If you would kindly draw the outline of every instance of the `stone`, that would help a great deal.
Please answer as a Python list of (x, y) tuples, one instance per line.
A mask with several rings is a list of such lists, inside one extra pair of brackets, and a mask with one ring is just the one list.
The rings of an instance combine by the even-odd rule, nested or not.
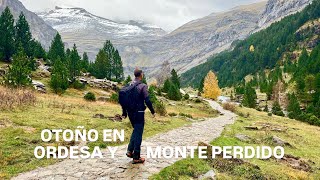
[(205, 180), (203, 179), (208, 180), (214, 180), (216, 175), (214, 171), (212, 170), (209, 171), (205, 174), (200, 176), (199, 179), (201, 180)]
[(245, 142), (247, 142), (251, 140), (251, 137), (248, 136), (243, 134), (236, 134), (235, 137), (239, 140)]
[(46, 93), (46, 86), (42, 83), (38, 81), (32, 80), (32, 84), (35, 90), (36, 90), (41, 93)]
[(244, 128), (248, 130), (259, 130), (259, 128), (254, 126), (245, 126)]
[(276, 145), (283, 146), (293, 146), (291, 144), (287, 142), (276, 136), (274, 136), (273, 135), (272, 140)]
[(6, 74), (6, 70), (1, 68), (0, 69), (0, 76), (4, 76)]
[(110, 100), (110, 97), (106, 96), (102, 96), (97, 99), (98, 101), (107, 102)]
[(105, 119), (105, 116), (102, 114), (96, 114), (92, 117), (94, 118)]

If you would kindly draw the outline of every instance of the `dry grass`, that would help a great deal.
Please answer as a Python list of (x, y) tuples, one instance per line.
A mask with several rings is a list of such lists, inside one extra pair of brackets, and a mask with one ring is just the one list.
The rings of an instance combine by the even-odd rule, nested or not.
[(224, 109), (227, 110), (232, 111), (230, 112), (235, 112), (236, 108), (236, 106), (234, 104), (230, 103), (224, 103), (223, 106)]
[(14, 89), (0, 88), (0, 109), (3, 110), (13, 110), (17, 108), (23, 108), (27, 106), (34, 106), (37, 100), (35, 95), (33, 91), (26, 89)]

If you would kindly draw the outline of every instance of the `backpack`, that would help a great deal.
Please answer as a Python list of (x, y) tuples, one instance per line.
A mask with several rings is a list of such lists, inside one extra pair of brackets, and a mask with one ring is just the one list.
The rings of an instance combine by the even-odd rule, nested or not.
[(138, 103), (140, 95), (137, 86), (142, 83), (136, 83), (127, 86), (123, 88), (119, 91), (119, 102), (122, 107), (128, 111), (133, 112), (138, 110)]

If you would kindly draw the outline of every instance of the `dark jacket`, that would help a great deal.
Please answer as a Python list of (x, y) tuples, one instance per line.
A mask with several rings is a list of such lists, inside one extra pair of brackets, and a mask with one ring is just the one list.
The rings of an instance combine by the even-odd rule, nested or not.
[[(138, 84), (138, 85), (137, 86), (138, 92), (140, 93), (140, 97), (138, 102), (138, 112), (145, 111), (146, 109), (146, 104), (152, 114), (155, 114), (155, 110), (154, 109), (151, 101), (150, 100), (148, 90), (148, 86), (140, 81), (137, 77), (131, 84)], [(127, 110), (122, 107), (123, 115), (123, 116), (127, 117)], [(140, 83), (139, 85), (138, 83)]]

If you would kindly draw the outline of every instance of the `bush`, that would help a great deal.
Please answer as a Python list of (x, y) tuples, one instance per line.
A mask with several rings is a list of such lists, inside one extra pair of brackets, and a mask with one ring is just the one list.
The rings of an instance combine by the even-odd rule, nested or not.
[(195, 101), (195, 103), (201, 103), (201, 101), (198, 97)]
[(36, 97), (32, 91), (21, 89), (23, 90), (9, 89), (0, 89), (0, 109), (3, 110), (12, 110), (16, 108), (20, 108), (30, 106), (35, 105), (36, 101)]
[(185, 94), (184, 97), (185, 100), (189, 100), (190, 99), (190, 95), (189, 94)]
[(85, 88), (85, 84), (82, 83), (78, 80), (74, 81), (70, 86), (71, 87), (78, 90), (83, 90)]
[(119, 97), (118, 93), (113, 93), (110, 98), (110, 101), (114, 103), (118, 103), (119, 99)]
[(319, 120), (316, 116), (312, 115), (309, 119), (309, 123), (313, 125), (318, 125)]
[(226, 110), (233, 112), (235, 112), (236, 108), (234, 104), (230, 103), (225, 103), (224, 105), (223, 103), (223, 108)]
[(84, 97), (85, 100), (90, 101), (96, 101), (96, 97), (94, 93), (90, 92), (88, 92)]
[(159, 114), (161, 116), (165, 116), (167, 113), (164, 103), (161, 101), (156, 101), (154, 104), (155, 112)]
[(178, 115), (175, 113), (170, 113), (168, 114), (170, 117), (174, 117)]
[(270, 116), (271, 118), (272, 114), (271, 111), (270, 113), (269, 111), (268, 116)]

